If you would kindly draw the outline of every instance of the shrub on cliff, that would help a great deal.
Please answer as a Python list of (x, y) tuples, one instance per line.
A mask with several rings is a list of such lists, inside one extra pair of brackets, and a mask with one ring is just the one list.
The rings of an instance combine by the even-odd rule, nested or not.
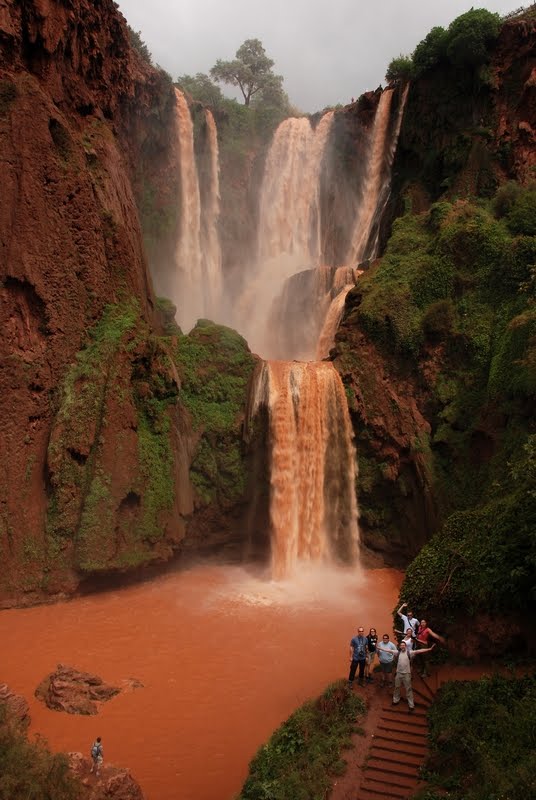
[(411, 56), (405, 56), (401, 54), (401, 55), (391, 61), (388, 66), (385, 77), (389, 83), (396, 82), (405, 82), (409, 81), (413, 78), (415, 73), (414, 66)]
[[(511, 800), (523, 800), (536, 794), (536, 739), (534, 721), (536, 714), (536, 686), (535, 675), (516, 679), (496, 675), (475, 681), (451, 682), (442, 687), (428, 713), (430, 736), (430, 751), (425, 768), (430, 786), (416, 797), (422, 800), (438, 800), (445, 797), (445, 790), (450, 800), (489, 800), (493, 798), (507, 798)], [(437, 793), (431, 786), (438, 786)]]
[(318, 699), (306, 703), (291, 715), (258, 752), (250, 764), (248, 777), (237, 800), (308, 800), (324, 798), (331, 786), (332, 775), (344, 773), (346, 766), (340, 755), (343, 749), (350, 746), (350, 735), (357, 730), (355, 721), (365, 710), (362, 699), (347, 691), (346, 681), (340, 681), (329, 686)]
[(486, 62), (489, 58), (490, 46), (498, 36), (501, 24), (500, 16), (485, 9), (472, 9), (458, 17), (451, 23), (448, 29), (446, 41), (446, 55), (454, 65), (464, 67), (476, 67)]
[(16, 800), (16, 798), (29, 798), (35, 800), (78, 800), (82, 796), (83, 788), (72, 776), (69, 771), (67, 757), (61, 754), (52, 754), (41, 740), (30, 742), (23, 733), (10, 726), (3, 724), (5, 709), (0, 707), (0, 800)]
[(413, 54), (413, 61), (416, 73), (418, 74), (434, 66), (446, 57), (447, 41), (447, 31), (442, 27), (436, 25), (417, 46)]

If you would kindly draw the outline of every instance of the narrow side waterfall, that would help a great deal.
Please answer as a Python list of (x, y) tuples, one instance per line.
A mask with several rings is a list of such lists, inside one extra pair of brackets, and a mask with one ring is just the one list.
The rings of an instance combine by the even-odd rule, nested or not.
[(315, 561), (334, 560), (344, 563), (352, 563), (357, 555), (358, 534), (355, 486), (356, 472), (352, 430), (342, 381), (333, 366), (327, 362), (320, 363), (268, 361), (263, 363), (253, 389), (252, 417), (262, 404), (267, 406), (269, 414), (269, 432), (271, 443), (271, 493), (270, 510), (272, 553), (272, 576), (277, 579), (288, 576), (299, 561)]
[(205, 291), (205, 300), (204, 315), (212, 319), (217, 319), (221, 310), (223, 289), (222, 260), (218, 228), (218, 224), (220, 213), (219, 156), (218, 138), (216, 125), (210, 109), (205, 109), (209, 166), (209, 185), (202, 212), (202, 241), (203, 263), (203, 276)]
[(201, 208), (199, 184), (194, 149), (194, 136), (193, 123), (187, 102), (181, 91), (175, 88), (176, 103), (175, 116), (180, 168), (180, 215), (178, 239), (175, 256), (176, 261), (174, 287), (172, 299), (177, 307), (177, 321), (187, 331), (195, 324), (196, 320), (204, 314), (204, 290), (202, 278), (202, 264), (200, 243), (201, 221)]
[(382, 92), (370, 137), (369, 154), (366, 171), (361, 192), (362, 198), (354, 225), (351, 243), (346, 261), (350, 264), (358, 264), (368, 258), (372, 258), (376, 255), (377, 237), (372, 246), (369, 244), (374, 223), (378, 216), (378, 210), (385, 206), (391, 175), (391, 168), (397, 144), (409, 87), (409, 83), (405, 88), (400, 102), (394, 126), (390, 132), (391, 112), (394, 89), (387, 89)]
[[(273, 302), (267, 325), (264, 354), (272, 358), (289, 358), (303, 360), (310, 360), (326, 357), (333, 342), (334, 334), (344, 306), (344, 298), (357, 279), (359, 271), (349, 267), (323, 267), (301, 271), (285, 281), (281, 293)], [(337, 304), (341, 312), (337, 318), (331, 310), (333, 304)], [(319, 337), (323, 340), (322, 355), (319, 355)], [(330, 317), (329, 331), (323, 332)]]

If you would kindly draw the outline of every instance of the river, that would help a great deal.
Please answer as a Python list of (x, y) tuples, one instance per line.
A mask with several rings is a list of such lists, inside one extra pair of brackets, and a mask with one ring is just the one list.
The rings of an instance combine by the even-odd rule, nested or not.
[[(316, 566), (297, 572), (290, 581), (270, 582), (239, 567), (213, 566), (196, 567), (122, 589), (91, 595), (54, 605), (1, 611), (0, 624), (3, 659), (0, 679), (29, 700), (32, 722), (30, 733), (43, 735), (53, 750), (88, 752), (94, 737), (102, 735), (106, 760), (130, 768), (149, 800), (230, 800), (241, 789), (251, 757), (277, 726), (303, 701), (320, 693), (329, 682), (347, 675), (349, 641), (359, 623), (392, 632), (391, 613), (402, 576), (393, 570), (344, 570)], [(137, 677), (145, 687), (123, 693), (102, 706), (97, 717), (76, 716), (50, 710), (32, 696), (37, 684), (60, 663), (95, 673), (111, 684)]]

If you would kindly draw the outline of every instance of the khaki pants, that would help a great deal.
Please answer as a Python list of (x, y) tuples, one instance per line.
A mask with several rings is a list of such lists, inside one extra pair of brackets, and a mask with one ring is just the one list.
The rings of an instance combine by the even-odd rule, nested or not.
[(397, 704), (400, 700), (400, 688), (402, 684), (405, 688), (407, 701), (410, 708), (414, 708), (414, 703), (411, 679), (411, 673), (400, 673), (396, 672), (393, 697), (393, 703)]

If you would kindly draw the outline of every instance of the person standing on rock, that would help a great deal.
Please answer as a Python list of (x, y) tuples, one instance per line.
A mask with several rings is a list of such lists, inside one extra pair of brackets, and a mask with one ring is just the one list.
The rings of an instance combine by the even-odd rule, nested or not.
[(413, 637), (415, 637), (419, 626), (419, 621), (415, 618), (412, 610), (407, 610), (407, 613), (402, 613), (403, 609), (407, 609), (408, 603), (403, 603), (397, 611), (397, 615), (402, 619), (403, 625), (403, 629), (405, 632), (409, 628), (411, 628)]
[(100, 768), (103, 763), (103, 749), (101, 741), (101, 737), (99, 735), (96, 739), (92, 746), (91, 750), (92, 766), (90, 771), (92, 774), (95, 770), (96, 777), (97, 775), (98, 777)]
[(364, 634), (364, 628), (359, 626), (357, 636), (352, 637), (350, 644), (350, 668), (348, 682), (349, 688), (352, 688), (357, 669), (359, 669), (358, 678), (359, 685), (363, 687), (363, 681), (368, 649), (367, 640)]
[(382, 642), (377, 644), (376, 649), (379, 659), (381, 674), (381, 687), (385, 687), (387, 681), (388, 686), (392, 687), (392, 674), (394, 661), (397, 651), (396, 645), (390, 641), (390, 637), (387, 633), (382, 636)]
[(414, 712), (414, 703), (411, 676), (411, 668), (413, 659), (417, 656), (419, 656), (431, 651), (435, 646), (435, 644), (426, 649), (407, 651), (406, 642), (402, 641), (399, 646), (399, 650), (396, 669), (394, 690), (392, 704), (397, 705), (400, 701), (400, 688), (402, 684), (405, 689), (409, 712)]

